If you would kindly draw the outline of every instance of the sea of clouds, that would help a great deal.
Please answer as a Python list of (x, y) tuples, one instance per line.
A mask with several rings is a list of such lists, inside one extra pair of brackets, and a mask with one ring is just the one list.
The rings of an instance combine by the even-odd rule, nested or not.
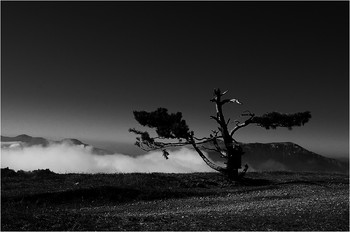
[(133, 157), (121, 154), (105, 155), (97, 155), (92, 153), (92, 147), (88, 146), (67, 144), (52, 144), (47, 147), (38, 146), (24, 147), (11, 146), (5, 149), (1, 149), (1, 168), (9, 167), (11, 169), (29, 171), (40, 169), (49, 169), (54, 172), (59, 173), (131, 173), (135, 172), (148, 173), (154, 172), (173, 173), (208, 172), (214, 171), (210, 167), (209, 168), (195, 151), (185, 148), (170, 152), (169, 159), (165, 159), (162, 155), (162, 152), (157, 151), (148, 153), (144, 155)]

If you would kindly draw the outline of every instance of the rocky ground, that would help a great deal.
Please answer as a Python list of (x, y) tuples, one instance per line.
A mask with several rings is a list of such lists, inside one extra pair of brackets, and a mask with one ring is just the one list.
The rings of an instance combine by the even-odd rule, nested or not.
[(117, 174), (113, 175), (99, 174), (95, 175), (73, 174), (59, 175), (44, 171), (35, 173), (18, 173), (2, 176), (2, 193), (1, 230), (164, 230), (306, 230), (349, 231), (349, 179), (347, 175), (331, 174), (276, 172), (254, 173), (248, 173), (246, 180), (242, 183), (230, 183), (217, 173), (177, 174)]

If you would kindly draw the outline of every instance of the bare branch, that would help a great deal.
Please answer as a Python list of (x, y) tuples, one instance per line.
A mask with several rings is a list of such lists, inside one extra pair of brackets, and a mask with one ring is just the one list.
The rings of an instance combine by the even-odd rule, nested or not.
[(212, 134), (209, 136), (213, 137), (217, 137), (217, 136), (219, 132), (215, 130), (212, 130)]
[[(219, 133), (217, 132), (216, 132), (214, 137), (211, 133), (210, 136), (210, 137), (197, 138), (194, 136), (191, 137), (199, 142), (196, 142), (196, 144), (205, 143), (209, 142), (215, 139), (215, 138), (219, 138), (223, 137), (221, 136), (216, 135)], [(205, 141), (202, 141), (203, 140)]]
[(224, 100), (223, 100), (220, 102), (222, 106), (223, 105), (227, 103), (233, 103), (242, 104), (239, 100), (235, 99), (226, 99)]
[(242, 116), (249, 116), (251, 117), (244, 122), (243, 123), (239, 123), (239, 121), (235, 121), (237, 122), (235, 127), (231, 130), (230, 134), (231, 138), (235, 132), (239, 129), (248, 125), (252, 122), (252, 118), (253, 119), (255, 115), (249, 112), (249, 113), (242, 114)]
[(237, 125), (236, 124), (236, 128), (235, 126), (231, 131), (230, 134), (231, 138), (235, 132), (239, 129), (248, 125), (249, 124), (245, 122)]
[(225, 95), (229, 90), (224, 91), (222, 94), (221, 92), (221, 96)]
[(196, 145), (194, 142), (192, 145), (196, 151), (207, 165), (213, 169), (220, 172), (224, 172), (226, 169), (217, 165), (210, 161)]
[[(167, 148), (174, 147), (179, 147), (187, 145), (194, 143), (197, 145), (205, 144), (212, 141), (222, 137), (217, 135), (217, 131), (214, 136), (209, 137), (197, 138), (191, 133), (191, 140), (187, 140), (183, 142), (181, 141), (177, 142), (173, 142), (159, 141), (159, 139), (166, 140), (165, 138), (159, 137), (159, 136), (154, 138), (148, 137), (147, 136), (145, 140), (143, 137), (138, 137), (136, 142), (135, 145), (139, 146), (142, 150), (147, 151), (163, 150)], [(141, 132), (144, 133), (146, 132)]]
[(188, 141), (184, 142), (164, 142), (156, 141), (152, 138), (149, 139), (151, 140), (145, 140), (141, 138), (138, 138), (138, 141), (134, 144), (138, 146), (143, 150), (146, 151), (151, 151), (169, 148), (172, 147), (178, 147), (187, 145), (192, 144)]
[(218, 117), (214, 116), (210, 116), (210, 118), (215, 120), (217, 123), (221, 125), (221, 122)]
[(209, 142), (214, 141), (218, 138), (222, 138), (222, 136), (218, 136), (216, 137), (210, 138), (206, 140), (199, 142), (195, 142), (196, 145), (199, 145), (204, 144)]

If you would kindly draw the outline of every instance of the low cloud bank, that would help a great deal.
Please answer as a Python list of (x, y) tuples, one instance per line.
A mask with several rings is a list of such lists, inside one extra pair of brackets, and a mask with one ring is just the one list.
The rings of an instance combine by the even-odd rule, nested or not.
[(19, 170), (30, 171), (38, 169), (49, 169), (54, 172), (59, 173), (125, 173), (142, 172), (147, 173), (152, 172), (175, 173), (208, 172), (214, 171), (206, 165), (196, 152), (186, 148), (171, 152), (168, 160), (164, 159), (161, 152), (153, 152), (137, 157), (131, 157), (123, 154), (105, 155), (96, 155), (92, 153), (92, 147), (86, 147), (79, 145), (73, 145), (65, 144), (54, 144), (47, 147), (37, 146), (19, 148), (1, 149), (1, 168), (9, 167), (10, 169)]

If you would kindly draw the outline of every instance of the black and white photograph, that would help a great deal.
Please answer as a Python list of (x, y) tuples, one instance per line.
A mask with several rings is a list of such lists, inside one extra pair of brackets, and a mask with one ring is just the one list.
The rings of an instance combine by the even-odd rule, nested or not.
[(349, 1), (1, 1), (1, 231), (349, 231)]

